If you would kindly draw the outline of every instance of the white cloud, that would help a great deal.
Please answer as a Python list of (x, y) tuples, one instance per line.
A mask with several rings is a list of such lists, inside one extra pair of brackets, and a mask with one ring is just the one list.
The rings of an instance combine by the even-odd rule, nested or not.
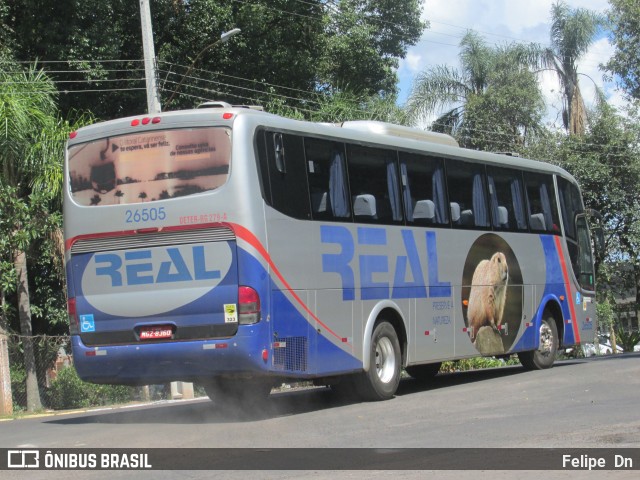
[(413, 52), (409, 52), (406, 57), (403, 61), (405, 62), (406, 66), (411, 72), (418, 73), (422, 70), (422, 57), (420, 54)]

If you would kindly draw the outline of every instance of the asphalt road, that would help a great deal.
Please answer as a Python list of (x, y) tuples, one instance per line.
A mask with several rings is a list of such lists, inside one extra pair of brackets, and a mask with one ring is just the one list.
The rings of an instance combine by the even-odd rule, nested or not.
[[(163, 448), (174, 447), (209, 448), (368, 448), (387, 449), (410, 448), (513, 448), (524, 447), (585, 448), (604, 447), (616, 449), (640, 447), (640, 353), (560, 362), (547, 371), (528, 371), (515, 367), (441, 375), (426, 385), (410, 379), (403, 380), (395, 398), (386, 402), (362, 403), (341, 400), (324, 388), (274, 393), (250, 411), (243, 411), (233, 406), (217, 407), (205, 399), (61, 414), (0, 422), (0, 448)], [(319, 470), (305, 472), (305, 478), (382, 478), (393, 473), (394, 479), (423, 478), (424, 472), (383, 470), (339, 472)], [(28, 478), (131, 478), (131, 472), (39, 472), (29, 472)], [(437, 478), (522, 478), (523, 474), (494, 470), (486, 473), (437, 471)], [(576, 478), (595, 472), (556, 471), (552, 472), (530, 472), (523, 477)], [(181, 474), (187, 478), (247, 478), (250, 473), (218, 472), (212, 477), (210, 472), (192, 472)], [(290, 470), (282, 472), (262, 472), (255, 478), (301, 478), (300, 472)], [(637, 471), (602, 471), (598, 478), (637, 478)], [(176, 478), (175, 471), (156, 471), (135, 474), (141, 478)], [(26, 472), (0, 472), (4, 478), (27, 478)]]

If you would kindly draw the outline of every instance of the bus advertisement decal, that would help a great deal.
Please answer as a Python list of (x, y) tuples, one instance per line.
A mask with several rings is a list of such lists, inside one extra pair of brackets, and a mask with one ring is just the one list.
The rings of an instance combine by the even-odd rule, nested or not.
[(157, 247), (73, 255), (72, 262), (79, 308), (84, 302), (88, 303), (87, 307), (104, 316), (124, 317), (128, 318), (167, 314), (192, 303), (223, 287), (232, 286), (230, 290), (223, 289), (215, 295), (222, 295), (222, 303), (235, 303), (237, 295), (237, 266), (234, 242), (212, 242), (201, 244), (190, 244), (171, 247)]
[(468, 252), (462, 276), (461, 302), (464, 319), (470, 333), (469, 337), (476, 349), (484, 355), (506, 353), (513, 347), (523, 319), (523, 278), (518, 260), (512, 248), (501, 236), (494, 234), (484, 234), (477, 238)]
[[(396, 255), (392, 273), (389, 256), (384, 253), (388, 244), (387, 229), (375, 227), (357, 227), (356, 241), (351, 231), (344, 226), (320, 225), (321, 243), (325, 245), (335, 244), (339, 247), (331, 253), (322, 253), (322, 269), (324, 273), (336, 273), (341, 283), (343, 301), (356, 301), (356, 292), (360, 292), (360, 300), (374, 300), (412, 298), (452, 298), (451, 283), (439, 280), (436, 234), (432, 232), (425, 232), (423, 243), (428, 259), (426, 267), (420, 257), (414, 231), (406, 229), (401, 231), (404, 250), (402, 255)], [(357, 246), (379, 246), (381, 254), (355, 254)], [(356, 285), (356, 277), (360, 281)], [(428, 284), (425, 280), (425, 271)]]

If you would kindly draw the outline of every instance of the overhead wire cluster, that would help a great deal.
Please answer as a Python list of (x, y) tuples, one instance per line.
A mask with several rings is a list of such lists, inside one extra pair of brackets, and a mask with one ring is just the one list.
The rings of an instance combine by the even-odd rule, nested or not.
[[(281, 85), (200, 69), (193, 69), (193, 74), (186, 77), (190, 84), (185, 84), (185, 88), (177, 89), (183, 76), (177, 72), (187, 70), (186, 66), (166, 61), (158, 61), (159, 90), (199, 101), (209, 100), (221, 95), (237, 98), (241, 102), (255, 104), (276, 100), (284, 103), (295, 102), (294, 108), (302, 112), (315, 113), (322, 104), (323, 93), (308, 91)], [(38, 66), (42, 65), (54, 68), (46, 69), (47, 73), (55, 75), (90, 75), (96, 72), (88, 66), (95, 65), (99, 66), (98, 74), (117, 78), (100, 78), (56, 79), (52, 80), (61, 94), (106, 93), (115, 93), (127, 91), (146, 91), (144, 71), (142, 59), (107, 60), (43, 60), (14, 62)], [(429, 23), (460, 29), (463, 33), (455, 34), (432, 30), (428, 32), (461, 39), (470, 28), (442, 22), (432, 21)], [(339, 6), (336, 1), (329, 0), (319, 3), (313, 3), (303, 0), (294, 0), (301, 4), (324, 7), (334, 14), (340, 14)], [(261, 4), (262, 8), (281, 14), (317, 20), (314, 16), (279, 9), (269, 5)], [(401, 29), (407, 26), (370, 16), (368, 20), (379, 22)], [(512, 40), (518, 43), (525, 43), (521, 40), (495, 33), (477, 31), (482, 34)], [(477, 128), (477, 133), (483, 133), (493, 137), (511, 135), (498, 132), (484, 131)], [(248, 0), (229, 0), (236, 3), (247, 5), (254, 4)], [(29, 94), (49, 93), (24, 90)], [(442, 44), (436, 41), (422, 39), (427, 42)], [(125, 69), (117, 64), (126, 65)], [(62, 64), (70, 68), (63, 69)], [(20, 80), (12, 83), (19, 84)]]
[[(313, 114), (318, 112), (322, 104), (323, 92), (311, 92), (287, 86), (201, 69), (195, 67), (187, 78), (192, 84), (184, 84), (181, 91), (176, 91), (176, 95), (195, 100), (197, 102), (210, 100), (221, 96), (237, 98), (239, 103), (260, 104), (275, 99), (285, 102), (290, 101), (297, 102), (291, 107), (301, 112)], [(125, 91), (145, 90), (144, 68), (135, 67), (133, 68), (107, 68), (100, 71), (104, 73), (115, 74), (118, 78), (63, 80), (51, 80), (63, 94), (120, 92)], [(160, 61), (158, 71), (160, 78), (160, 90), (169, 94), (174, 92), (182, 77), (180, 70), (186, 71), (188, 67), (172, 62)], [(116, 63), (142, 64), (143, 60), (129, 60), (55, 61), (20, 62), (26, 64), (39, 64), (56, 65), (55, 70), (47, 70), (47, 73), (64, 74), (93, 73), (92, 69), (62, 69), (59, 64), (80, 63), (106, 65), (112, 65)], [(590, 147), (607, 148), (601, 145), (582, 142), (571, 146), (576, 153), (591, 153)], [(513, 138), (512, 134), (475, 128), (474, 131), (494, 139), (508, 137)], [(129, 87), (93, 88), (96, 84), (126, 82), (133, 84)], [(616, 153), (606, 153), (612, 157), (623, 157), (627, 155)], [(51, 93), (25, 90), (24, 94)], [(475, 139), (470, 135), (461, 135), (459, 139)], [(69, 85), (78, 87), (83, 85), (90, 88), (67, 88)], [(24, 81), (13, 81), (8, 83), (19, 85)], [(368, 113), (364, 111), (355, 109), (360, 113)], [(249, 86), (243, 86), (238, 83), (243, 83)], [(185, 91), (187, 85), (190, 92)]]

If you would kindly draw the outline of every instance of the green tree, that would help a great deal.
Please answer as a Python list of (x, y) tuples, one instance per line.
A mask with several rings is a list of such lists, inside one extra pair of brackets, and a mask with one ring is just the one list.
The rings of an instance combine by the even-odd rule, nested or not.
[(635, 290), (636, 311), (640, 306), (640, 199), (637, 193), (640, 189), (640, 124), (637, 111), (631, 110), (622, 116), (612, 107), (604, 102), (590, 113), (587, 131), (583, 136), (552, 134), (538, 144), (529, 147), (528, 156), (548, 160), (561, 166), (574, 175), (580, 184), (586, 207), (597, 210), (602, 214), (605, 233), (605, 256), (596, 260), (599, 299), (613, 302), (613, 297), (621, 297)]
[(6, 58), (10, 58), (11, 54), (10, 46), (13, 40), (13, 33), (10, 28), (8, 24), (9, 10), (9, 6), (4, 2), (0, 2), (0, 61)]
[(603, 16), (583, 8), (572, 9), (565, 2), (561, 1), (553, 4), (551, 12), (552, 19), (551, 30), (551, 48), (544, 51), (544, 63), (556, 72), (561, 86), (563, 98), (563, 123), (567, 131), (573, 135), (582, 135), (586, 130), (587, 113), (578, 79), (577, 62), (588, 50), (592, 43), (599, 28), (604, 22)]
[(326, 17), (319, 65), (318, 80), (321, 85), (327, 85), (333, 88), (346, 88), (364, 95), (397, 93), (398, 78), (395, 72), (399, 65), (399, 59), (405, 57), (408, 46), (415, 44), (428, 24), (420, 20), (422, 2), (415, 0), (396, 1), (348, 0), (341, 0), (337, 2), (327, 2)]
[(146, 111), (146, 101), (142, 55), (140, 18), (138, 4), (125, 0), (110, 0), (106, 2), (95, 0), (18, 0), (7, 3), (9, 11), (5, 21), (12, 35), (12, 53), (15, 60), (32, 63), (39, 60), (38, 66), (46, 70), (60, 92), (67, 92), (56, 98), (64, 119), (75, 111), (94, 111), (96, 115), (105, 119)]
[(439, 113), (433, 124), (433, 130), (457, 135), (461, 144), (468, 147), (496, 150), (510, 150), (521, 144), (526, 133), (539, 127), (543, 105), (541, 94), (534, 75), (529, 69), (529, 65), (537, 64), (536, 47), (527, 45), (508, 45), (500, 47), (489, 47), (478, 33), (470, 31), (463, 38), (460, 44), (460, 70), (444, 65), (435, 66), (420, 74), (415, 81), (407, 103), (408, 114), (417, 122)]
[[(156, 29), (157, 43), (161, 44), (160, 54), (161, 66), (175, 69), (165, 73), (165, 87), (168, 92), (195, 57), (218, 36), (220, 31), (235, 27), (242, 28), (242, 33), (227, 44), (209, 50), (198, 62), (195, 72), (186, 84), (191, 86), (177, 103), (181, 106), (190, 106), (200, 98), (218, 98), (234, 103), (270, 103), (282, 101), (292, 107), (309, 108), (308, 100), (315, 92), (347, 90), (367, 96), (377, 93), (392, 94), (396, 92), (398, 59), (404, 56), (409, 45), (417, 42), (425, 26), (420, 20), (421, 6), (417, 0), (398, 2), (367, 0), (340, 0), (335, 2), (278, 0), (259, 0), (251, 2), (232, 2), (228, 12), (218, 11), (226, 6), (213, 6), (221, 2), (203, 1), (196, 4), (177, 2), (172, 6), (176, 21), (165, 27), (159, 21)], [(215, 19), (203, 20), (215, 15)]]
[(640, 62), (638, 62), (638, 51), (640, 51), (640, 4), (635, 0), (609, 0), (611, 8), (608, 12), (609, 29), (611, 33), (610, 38), (616, 51), (604, 67), (615, 76), (618, 83), (630, 97), (640, 100)]
[(506, 51), (497, 57), (495, 67), (488, 73), (488, 84), (482, 95), (471, 94), (465, 106), (465, 118), (459, 133), (460, 143), (470, 148), (489, 151), (517, 152), (533, 136), (538, 135), (542, 129), (542, 120), (545, 104), (535, 74), (518, 61), (518, 51)]
[(292, 118), (301, 119), (316, 122), (338, 123), (351, 120), (371, 120), (403, 125), (409, 124), (405, 109), (398, 106), (395, 95), (386, 96), (357, 94), (350, 91), (339, 91), (332, 93), (318, 94), (310, 108), (298, 107), (291, 107), (284, 102), (278, 100), (268, 103), (266, 107), (269, 112)]
[[(0, 213), (0, 227), (2, 231), (1, 251), (4, 265), (11, 264), (16, 285), (17, 307), (20, 331), (23, 337), (24, 358), (26, 375), (27, 409), (31, 411), (41, 408), (35, 360), (32, 341), (32, 311), (30, 299), (28, 264), (28, 252), (33, 242), (47, 231), (45, 224), (57, 223), (49, 213), (52, 200), (56, 199), (58, 203), (61, 190), (63, 147), (67, 131), (58, 118), (55, 100), (56, 92), (53, 84), (42, 72), (31, 69), (23, 71), (15, 64), (3, 63), (0, 73), (0, 183), (2, 202)], [(7, 284), (3, 284), (3, 296), (7, 294)]]
[[(348, 89), (366, 95), (395, 92), (397, 80), (395, 68), (409, 45), (416, 44), (425, 25), (420, 19), (421, 3), (417, 0), (398, 2), (374, 0), (343, 0), (328, 2), (321, 0), (255, 0), (244, 2), (209, 0), (155, 0), (150, 7), (160, 76), (161, 101), (168, 100), (199, 53), (204, 52), (168, 109), (193, 106), (204, 99), (221, 99), (235, 104), (264, 103), (280, 98), (292, 106), (300, 107), (315, 91)], [(64, 118), (70, 110), (92, 111), (98, 118), (109, 119), (146, 111), (146, 102), (138, 5), (126, 0), (21, 0), (7, 3), (6, 23), (16, 59), (23, 61), (64, 59), (66, 63), (45, 64), (60, 91), (70, 93), (59, 96), (60, 108)], [(235, 27), (242, 28), (242, 33), (226, 44), (207, 49), (223, 32)], [(90, 94), (77, 92), (91, 90)]]

